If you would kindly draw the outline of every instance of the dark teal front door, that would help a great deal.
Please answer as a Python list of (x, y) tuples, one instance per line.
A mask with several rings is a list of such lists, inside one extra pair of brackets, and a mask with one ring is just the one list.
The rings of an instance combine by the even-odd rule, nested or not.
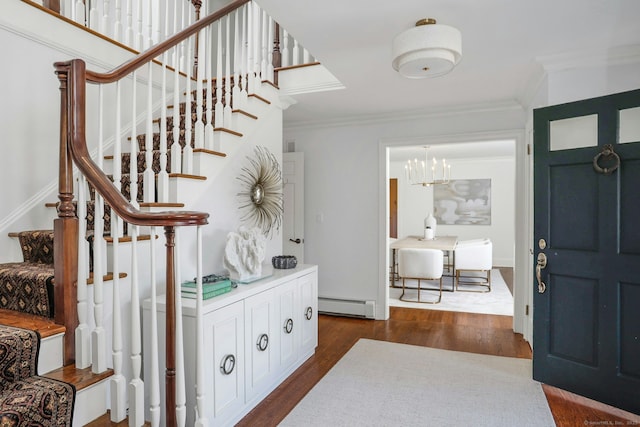
[(534, 259), (541, 261), (536, 266), (539, 278), (534, 276), (534, 379), (635, 413), (640, 414), (640, 135), (640, 103), (640, 90), (534, 110)]

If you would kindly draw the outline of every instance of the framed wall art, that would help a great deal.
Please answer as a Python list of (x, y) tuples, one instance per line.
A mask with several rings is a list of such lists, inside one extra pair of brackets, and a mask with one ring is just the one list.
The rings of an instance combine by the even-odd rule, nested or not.
[(434, 204), (434, 215), (438, 224), (447, 225), (491, 225), (491, 179), (459, 179), (457, 180), (451, 180), (446, 184), (435, 185), (433, 190)]

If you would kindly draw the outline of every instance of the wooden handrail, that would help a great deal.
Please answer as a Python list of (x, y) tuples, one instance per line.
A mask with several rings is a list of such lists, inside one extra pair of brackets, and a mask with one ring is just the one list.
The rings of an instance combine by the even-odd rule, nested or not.
[(141, 53), (127, 62), (106, 73), (102, 73), (86, 70), (86, 76), (87, 82), (96, 83), (111, 83), (121, 79), (180, 43), (199, 31), (245, 4), (251, 0), (237, 0), (217, 11), (202, 18), (182, 31)]

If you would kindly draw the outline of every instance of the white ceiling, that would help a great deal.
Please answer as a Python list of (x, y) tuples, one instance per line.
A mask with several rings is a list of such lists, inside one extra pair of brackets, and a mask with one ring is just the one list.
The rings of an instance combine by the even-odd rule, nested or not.
[[(343, 83), (346, 89), (314, 93), (294, 96), (298, 103), (285, 110), (285, 124), (290, 125), (374, 117), (468, 107), (478, 105), (523, 102), (529, 86), (537, 80), (543, 63), (553, 58), (559, 58), (609, 55), (620, 47), (630, 47), (638, 59), (640, 53), (640, 0), (634, 0), (398, 0), (394, 1), (366, 0), (258, 0), (262, 7), (296, 38), (330, 71)], [(395, 35), (413, 26), (419, 18), (433, 17), (440, 23), (457, 27), (462, 33), (463, 56), (458, 66), (450, 74), (432, 79), (413, 80), (402, 77), (391, 68), (391, 41)]]

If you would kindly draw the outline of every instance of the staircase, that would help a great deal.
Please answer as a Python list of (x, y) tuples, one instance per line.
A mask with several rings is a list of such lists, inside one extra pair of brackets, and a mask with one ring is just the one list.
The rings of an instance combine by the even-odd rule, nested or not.
[[(139, 370), (142, 357), (139, 309), (142, 300), (165, 292), (170, 296), (177, 280), (192, 279), (203, 266), (195, 261), (202, 254), (201, 239), (187, 233), (190, 226), (197, 225), (199, 234), (209, 212), (218, 222), (209, 226), (207, 247), (205, 273), (220, 271), (225, 236), (240, 224), (237, 211), (238, 175), (259, 144), (278, 154), (282, 146), (282, 111), (289, 105), (281, 100), (272, 65), (266, 58), (267, 47), (243, 48), (254, 42), (247, 34), (240, 34), (243, 43), (223, 46), (215, 33), (229, 39), (230, 28), (246, 27), (247, 20), (260, 24), (262, 13), (256, 4), (237, 1), (209, 20), (206, 37), (202, 29), (189, 32), (213, 43), (206, 52), (200, 42), (199, 71), (180, 61), (193, 55), (197, 43), (187, 41), (164, 53), (158, 45), (113, 71), (112, 75), (140, 60), (137, 70), (112, 80), (137, 82), (122, 91), (109, 84), (107, 74), (86, 70), (78, 60), (55, 64), (61, 84), (62, 117), (73, 117), (72, 123), (85, 123), (92, 141), (72, 129), (62, 132), (61, 156), (59, 194), (60, 201), (47, 204), (58, 209), (53, 230), (26, 231), (9, 234), (20, 241), (27, 238), (37, 241), (41, 250), (28, 250), (23, 263), (12, 263), (19, 275), (31, 268), (29, 293), (41, 296), (38, 301), (26, 297), (7, 303), (7, 315), (0, 314), (0, 324), (21, 318), (17, 326), (38, 331), (42, 339), (39, 373), (73, 384), (77, 392), (73, 425), (84, 425), (107, 412), (107, 395), (110, 388), (110, 417), (113, 422), (134, 418), (130, 425), (173, 423), (171, 412), (192, 411), (195, 402), (183, 402), (183, 396), (167, 397), (168, 408), (159, 408), (156, 388), (165, 382), (159, 377), (141, 379)], [(72, 107), (84, 95), (101, 108), (86, 117)], [(102, 100), (82, 86), (99, 85), (115, 111), (102, 110)], [(85, 175), (71, 181), (72, 159)], [(179, 363), (175, 368), (176, 390), (185, 376)], [(166, 253), (155, 249), (155, 240), (162, 240), (163, 230), (166, 238)], [(92, 160), (87, 150), (76, 142), (92, 142)], [(167, 360), (183, 350), (167, 348)], [(174, 234), (176, 228), (184, 229), (174, 246)], [(180, 322), (180, 306), (178, 300), (174, 321)], [(117, 101), (133, 90), (132, 99)], [(14, 314), (25, 307), (30, 313)], [(203, 212), (184, 212), (185, 207)], [(157, 336), (156, 329), (143, 333)], [(127, 305), (133, 308), (130, 312), (122, 312)], [(221, 210), (234, 213), (220, 215)], [(80, 73), (83, 80), (74, 80)]]

